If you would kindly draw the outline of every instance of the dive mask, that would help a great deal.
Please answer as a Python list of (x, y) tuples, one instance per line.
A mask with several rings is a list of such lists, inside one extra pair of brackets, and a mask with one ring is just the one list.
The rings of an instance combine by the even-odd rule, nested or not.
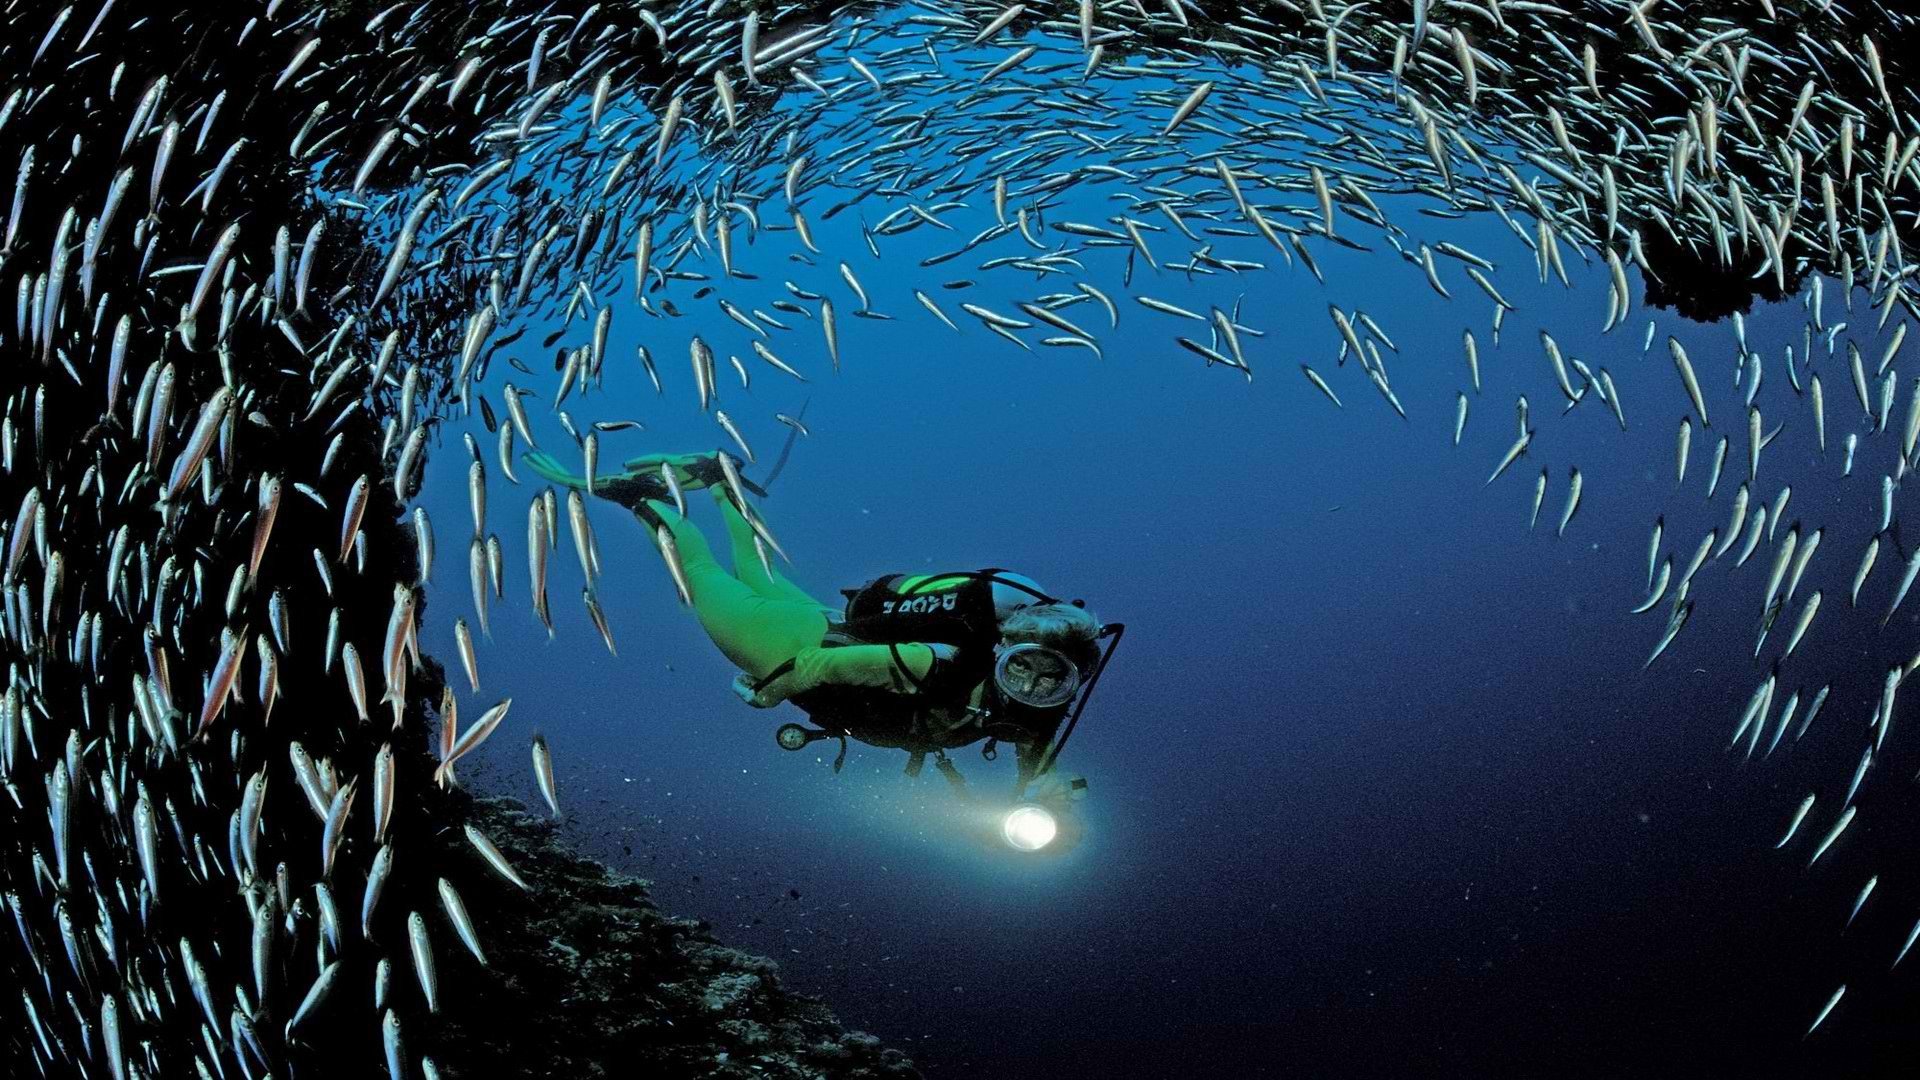
[(1020, 643), (1000, 648), (992, 676), (998, 689), (1009, 700), (1028, 707), (1044, 709), (1065, 705), (1074, 698), (1080, 688), (1082, 676), (1077, 666), (1057, 650), (1036, 643)]

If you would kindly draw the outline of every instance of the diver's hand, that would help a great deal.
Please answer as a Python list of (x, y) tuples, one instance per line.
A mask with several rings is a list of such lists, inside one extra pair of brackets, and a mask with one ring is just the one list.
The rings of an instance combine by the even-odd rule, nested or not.
[(731, 683), (731, 690), (746, 703), (757, 708), (769, 708), (771, 704), (762, 700), (756, 691), (752, 680), (744, 673), (739, 673)]

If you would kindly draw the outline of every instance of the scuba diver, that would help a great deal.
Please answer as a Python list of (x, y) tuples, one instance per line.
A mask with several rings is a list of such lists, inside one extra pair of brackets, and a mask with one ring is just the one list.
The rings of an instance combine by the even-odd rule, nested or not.
[[(1016, 802), (1039, 780), (1038, 801), (1078, 799), (1086, 783), (1048, 776), (1125, 627), (1100, 624), (1081, 601), (1056, 598), (1027, 576), (995, 568), (926, 575), (887, 575), (844, 592), (844, 607), (824, 605), (775, 571), (767, 549), (779, 550), (744, 498), (746, 490), (764, 496), (765, 489), (743, 479), (725, 453), (644, 456), (626, 461), (624, 473), (587, 482), (542, 452), (527, 453), (528, 465), (552, 483), (587, 490), (625, 507), (652, 531), (684, 597), (717, 647), (742, 671), (732, 687), (741, 700), (762, 709), (788, 700), (808, 713), (816, 728), (787, 723), (777, 734), (782, 747), (796, 751), (824, 737), (841, 740), (834, 771), (844, 765), (847, 739), (909, 752), (908, 776), (918, 775), (928, 755), (958, 793), (967, 797), (965, 782), (945, 752), (985, 740), (982, 756), (992, 761), (1001, 742), (1014, 746), (1017, 764)], [(702, 533), (686, 518), (684, 492), (709, 488), (730, 536), (733, 570), (721, 568)]]

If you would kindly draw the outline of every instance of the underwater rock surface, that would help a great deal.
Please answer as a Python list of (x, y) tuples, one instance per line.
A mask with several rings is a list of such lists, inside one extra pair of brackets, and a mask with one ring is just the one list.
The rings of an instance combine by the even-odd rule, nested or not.
[(499, 913), (487, 945), (497, 974), (446, 1032), (475, 1075), (607, 1077), (644, 1074), (663, 1077), (908, 1078), (920, 1075), (905, 1056), (868, 1034), (844, 1030), (823, 1002), (782, 987), (773, 961), (723, 946), (699, 920), (667, 916), (651, 903), (646, 882), (575, 854), (561, 841), (554, 821), (527, 813), (509, 798), (479, 798), (471, 802), (472, 823), (488, 834), (536, 889), (530, 898)]

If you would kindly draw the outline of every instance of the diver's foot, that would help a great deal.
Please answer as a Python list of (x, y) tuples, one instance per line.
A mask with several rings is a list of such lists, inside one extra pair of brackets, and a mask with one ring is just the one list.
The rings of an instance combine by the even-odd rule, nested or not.
[(713, 452), (685, 454), (653, 454), (627, 459), (623, 464), (627, 476), (637, 479), (646, 476), (660, 479), (662, 466), (672, 468), (675, 480), (683, 491), (703, 489), (719, 477), (717, 461)]

